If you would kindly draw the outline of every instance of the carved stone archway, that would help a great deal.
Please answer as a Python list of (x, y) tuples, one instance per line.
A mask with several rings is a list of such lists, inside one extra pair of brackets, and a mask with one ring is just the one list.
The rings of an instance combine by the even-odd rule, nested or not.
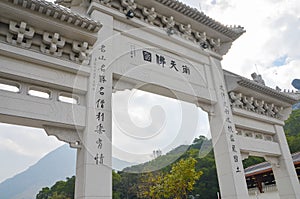
[[(212, 137), (222, 199), (249, 198), (241, 159), (249, 155), (260, 155), (275, 164), (273, 168), (281, 198), (300, 198), (299, 187), (282, 127), (291, 110), (291, 105), (300, 99), (298, 95), (280, 92), (222, 69), (221, 64), (222, 56), (227, 53), (233, 41), (245, 32), (242, 27), (227, 27), (217, 22), (200, 12), (174, 0), (112, 0), (88, 1), (82, 0), (58, 1), (71, 9), (40, 0), (5, 0), (0, 2), (0, 83), (17, 87), (18, 93), (0, 91), (0, 108), (1, 122), (44, 128), (49, 135), (54, 135), (59, 139), (69, 143), (71, 147), (77, 148), (76, 183), (76, 199), (112, 198), (111, 148), (112, 128), (111, 96), (114, 89), (138, 87), (143, 84), (145, 90), (163, 95), (159, 87), (168, 88), (175, 96), (198, 105), (209, 113)], [(31, 90), (45, 93), (48, 97), (44, 99), (29, 94)], [(69, 98), (73, 104), (62, 102), (61, 97)]]

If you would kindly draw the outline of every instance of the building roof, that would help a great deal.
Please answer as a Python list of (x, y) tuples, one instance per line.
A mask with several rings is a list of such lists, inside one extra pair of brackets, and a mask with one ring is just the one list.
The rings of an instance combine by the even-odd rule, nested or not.
[[(264, 163), (257, 164), (249, 167), (245, 169), (245, 174), (246, 176), (250, 176), (263, 173), (267, 172), (271, 170), (271, 166), (269, 162), (262, 162)], [(292, 153), (292, 157), (294, 164), (296, 164), (300, 163), (300, 152), (298, 152), (293, 154)]]
[(242, 76), (240, 81), (238, 81), (239, 86), (240, 85), (254, 90), (257, 90), (261, 92), (276, 98), (281, 99), (285, 101), (287, 101), (293, 104), (300, 100), (300, 93), (289, 93), (278, 91), (274, 89), (256, 82), (252, 80), (250, 80)]
[(180, 13), (185, 15), (198, 22), (209, 27), (210, 28), (227, 36), (233, 40), (235, 40), (245, 32), (244, 28), (240, 26), (236, 26), (230, 27), (223, 25), (220, 23), (209, 17), (195, 8), (191, 8), (191, 7), (177, 0), (154, 0)]
[(297, 103), (300, 99), (300, 93), (298, 92), (294, 93), (286, 92), (279, 91), (262, 84), (241, 76), (231, 72), (224, 70), (225, 78), (228, 79), (230, 78), (237, 82), (238, 85), (244, 87), (248, 88), (254, 91), (258, 91), (258, 92), (283, 101), (293, 104)]
[(19, 6), (20, 6), (31, 11), (34, 11), (46, 16), (51, 17), (55, 20), (57, 20), (68, 23), (90, 32), (97, 32), (101, 29), (101, 24), (98, 22), (89, 18), (73, 12), (69, 9), (65, 7), (43, 0), (7, 0), (7, 1)]

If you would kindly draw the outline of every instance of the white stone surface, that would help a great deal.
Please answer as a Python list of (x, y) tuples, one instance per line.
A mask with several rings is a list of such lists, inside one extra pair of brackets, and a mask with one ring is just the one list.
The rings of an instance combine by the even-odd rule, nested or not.
[(277, 188), (276, 189), (276, 185), (272, 186), (268, 186), (264, 187), (263, 188), (264, 193), (260, 193), (258, 190), (259, 189), (251, 189), (249, 192), (249, 199), (280, 199)]
[[(0, 82), (10, 84), (19, 88), (19, 92), (0, 91), (0, 122), (39, 127), (44, 127), (49, 135), (53, 135), (77, 148), (76, 182), (75, 199), (112, 198), (112, 169), (111, 165), (112, 147), (112, 124), (111, 101), (113, 91), (135, 88), (193, 103), (207, 111), (209, 115), (220, 188), (222, 199), (249, 199), (245, 179), (241, 153), (258, 155), (275, 161), (273, 168), (278, 186), (280, 198), (300, 198), (299, 186), (282, 127), (283, 121), (290, 113), (291, 100), (279, 94), (280, 99), (274, 98), (274, 93), (266, 88), (260, 89), (245, 80), (243, 85), (239, 84), (241, 77), (235, 76), (229, 81), (221, 67), (222, 55), (228, 51), (233, 41), (244, 31), (237, 26), (234, 30), (222, 27), (232, 34), (214, 31), (213, 26), (201, 24), (193, 20), (188, 24), (181, 22), (185, 16), (173, 7), (167, 11), (174, 16), (169, 22), (164, 23), (158, 20), (158, 15), (153, 14), (151, 19), (144, 10), (147, 20), (125, 16), (129, 12), (139, 8), (133, 3), (129, 5), (115, 1), (105, 1), (104, 5), (94, 2), (86, 5), (75, 1), (67, 5), (84, 15), (89, 16), (92, 20), (48, 3), (45, 8), (46, 12), (39, 13), (35, 6), (42, 1), (35, 1), (30, 7), (27, 1), (22, 4), (18, 1), (10, 1), (0, 2), (0, 17), (6, 19), (0, 21)], [(229, 91), (239, 92), (238, 96), (256, 94), (255, 99), (258, 104), (264, 104), (259, 110), (243, 108), (243, 103), (234, 103), (238, 106), (231, 109), (231, 102), (228, 96)], [(50, 96), (46, 99), (29, 95), (29, 90), (41, 91)], [(58, 97), (63, 94), (77, 100), (76, 104), (61, 102)], [(247, 138), (236, 135), (236, 128), (254, 135)], [(165, 10), (164, 3), (155, 3), (157, 13)], [(272, 107), (281, 107), (276, 114), (272, 112)], [(173, 29), (175, 20), (180, 25), (178, 30)], [(204, 37), (210, 41), (203, 49)], [(141, 6), (150, 2), (137, 0)], [(263, 139), (271, 135), (271, 143)], [(192, 29), (197, 32), (195, 39), (191, 33)], [(26, 26), (30, 32), (23, 35)], [(56, 9), (57, 14), (52, 13), (50, 9)], [(7, 19), (7, 11), (12, 13)], [(194, 10), (188, 10), (188, 13), (193, 14)], [(164, 15), (159, 18), (166, 19)], [(21, 24), (18, 29), (16, 24)]]

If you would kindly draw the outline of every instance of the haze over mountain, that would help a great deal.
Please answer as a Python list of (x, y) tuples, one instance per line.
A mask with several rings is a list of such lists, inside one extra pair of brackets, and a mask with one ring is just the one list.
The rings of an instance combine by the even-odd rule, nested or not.
[[(4, 181), (0, 185), (0, 199), (34, 199), (39, 190), (44, 187), (51, 187), (56, 181), (60, 180), (64, 180), (68, 177), (75, 175), (76, 150), (72, 149), (67, 145), (64, 145), (51, 152), (46, 155), (35, 164), (24, 171)], [(133, 165), (133, 163), (131, 163), (117, 159), (118, 158), (113, 158), (113, 168), (116, 170), (121, 170), (126, 167)]]

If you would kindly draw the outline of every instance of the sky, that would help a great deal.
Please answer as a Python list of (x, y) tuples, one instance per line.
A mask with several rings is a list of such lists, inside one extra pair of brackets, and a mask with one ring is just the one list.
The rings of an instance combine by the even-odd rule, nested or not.
[[(267, 85), (273, 88), (277, 86), (283, 89), (292, 89), (291, 83), (294, 78), (300, 78), (300, 40), (298, 39), (300, 34), (300, 1), (298, 0), (221, 0), (185, 0), (183, 2), (202, 11), (207, 15), (225, 25), (240, 25), (244, 27), (246, 31), (240, 38), (236, 40), (227, 55), (225, 55), (222, 62), (223, 68), (251, 79), (251, 73), (256, 72), (261, 74)], [(131, 92), (127, 91), (114, 94), (113, 98), (114, 112), (119, 112), (115, 107), (125, 101), (129, 102), (129, 115), (135, 126), (144, 127), (151, 123), (151, 109), (156, 106), (161, 107), (164, 112), (164, 120), (163, 129), (159, 131), (159, 135), (153, 135), (139, 143), (133, 142), (134, 135), (127, 135), (122, 132), (122, 127), (115, 124), (113, 128), (114, 134), (114, 152), (119, 158), (129, 160), (145, 161), (151, 157), (151, 151), (154, 149), (159, 149), (166, 152), (182, 142), (186, 144), (191, 142), (193, 138), (202, 134), (209, 136), (207, 114), (192, 105), (143, 92), (137, 91)], [(0, 127), (0, 154), (1, 160), (0, 182), (26, 169), (35, 163), (44, 155), (58, 147), (64, 144), (51, 136), (49, 138), (43, 130), (31, 128), (1, 124)], [(184, 110), (190, 113), (196, 119), (192, 121), (186, 121), (182, 118)], [(179, 129), (180, 125), (184, 125), (186, 130), (191, 133), (186, 136)], [(126, 140), (133, 143), (130, 148), (124, 140)], [(189, 122), (193, 122), (192, 126)]]

